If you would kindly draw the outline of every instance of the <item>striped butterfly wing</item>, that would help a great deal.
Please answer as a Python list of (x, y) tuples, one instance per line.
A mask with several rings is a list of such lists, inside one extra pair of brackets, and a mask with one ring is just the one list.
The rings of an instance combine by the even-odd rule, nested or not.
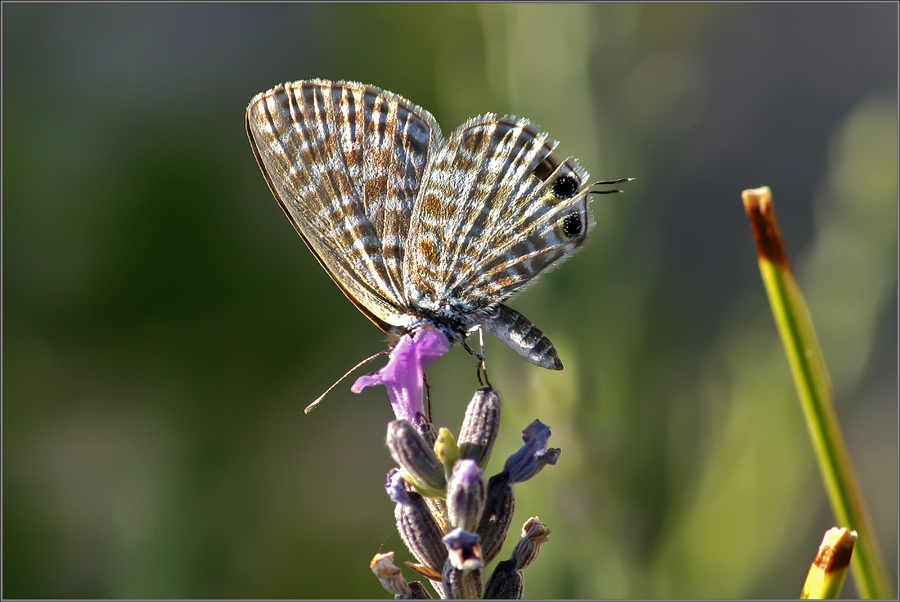
[(553, 153), (556, 142), (541, 134), (526, 120), (489, 115), (469, 121), (453, 133), (429, 166), (413, 214), (404, 268), (407, 295), (413, 302), (448, 304), (463, 312), (476, 312), (503, 301), (519, 291), (545, 269), (570, 254), (583, 242), (593, 222), (588, 206), (589, 194), (588, 173), (572, 158), (561, 162)]
[(468, 121), (451, 135), (427, 169), (413, 214), (404, 266), (406, 294), (411, 301), (438, 313), (449, 311), (472, 316), (472, 325), (479, 323), (531, 362), (549, 368), (562, 368), (551, 342), (524, 317), (501, 303), (530, 283), (544, 270), (567, 256), (583, 242), (594, 222), (589, 209), (589, 174), (572, 158), (562, 161), (552, 152), (557, 144), (524, 119), (489, 115)]
[(246, 112), (246, 126), (250, 142), (269, 187), (300, 236), (339, 287), (367, 317), (386, 332), (401, 332), (410, 320), (403, 285), (403, 258), (410, 217), (427, 164), (443, 143), (441, 130), (429, 112), (392, 93), (358, 83), (310, 80), (284, 84), (254, 97)]

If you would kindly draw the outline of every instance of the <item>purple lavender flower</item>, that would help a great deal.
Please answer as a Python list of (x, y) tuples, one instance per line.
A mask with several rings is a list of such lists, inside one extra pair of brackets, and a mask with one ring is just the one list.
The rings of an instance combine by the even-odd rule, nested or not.
[(450, 349), (450, 343), (444, 334), (435, 328), (426, 327), (411, 334), (402, 336), (391, 352), (389, 362), (377, 372), (359, 377), (350, 389), (357, 394), (367, 387), (377, 385), (384, 385), (387, 389), (396, 418), (408, 420), (415, 423), (417, 414), (425, 414), (423, 392), (424, 388), (423, 367), (439, 358)]
[(560, 454), (560, 449), (547, 448), (547, 442), (550, 436), (550, 428), (536, 419), (523, 432), (523, 440), (525, 444), (516, 453), (509, 457), (504, 467), (504, 472), (509, 472), (511, 483), (516, 483), (526, 481), (535, 475), (547, 464), (555, 465)]
[(405, 481), (400, 470), (396, 468), (389, 471), (385, 488), (387, 493), (392, 501), (396, 504), (411, 505), (412, 501), (406, 488)]
[[(385, 490), (393, 502), (398, 534), (417, 561), (405, 565), (429, 581), (440, 598), (478, 599), (484, 597), (521, 598), (524, 586), (523, 569), (534, 559), (550, 532), (533, 517), (527, 522), (510, 559), (499, 563), (485, 588), (484, 567), (497, 556), (509, 530), (515, 507), (514, 485), (535, 476), (546, 464), (555, 464), (561, 451), (547, 447), (551, 429), (536, 419), (523, 432), (523, 446), (507, 460), (503, 470), (486, 482), (483, 470), (500, 427), (500, 395), (489, 387), (478, 390), (467, 408), (458, 446), (450, 430), (442, 428), (440, 437), (424, 412), (422, 366), (445, 353), (449, 345), (442, 333), (427, 330), (401, 339), (384, 369), (357, 380), (354, 391), (377, 383), (387, 386), (397, 418), (388, 424), (386, 445), (399, 468), (389, 472)], [(420, 582), (406, 583), (388, 557), (377, 555), (372, 565), (383, 586), (397, 598), (409, 599), (430, 597)]]
[(456, 528), (449, 532), (443, 539), (448, 551), (448, 558), (445, 562), (442, 573), (442, 584), (445, 597), (451, 599), (481, 599), (483, 592), (482, 572), (484, 564), (481, 558), (480, 549), (478, 544), (479, 536)]
[(479, 542), (480, 537), (476, 534), (467, 532), (459, 528), (455, 528), (444, 537), (443, 541), (449, 552), (450, 563), (456, 568), (460, 570), (474, 570), (483, 567)]

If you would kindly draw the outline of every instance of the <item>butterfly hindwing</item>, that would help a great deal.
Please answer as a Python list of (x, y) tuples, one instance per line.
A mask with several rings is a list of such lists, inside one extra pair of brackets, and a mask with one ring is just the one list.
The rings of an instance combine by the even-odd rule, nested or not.
[(433, 306), (434, 311), (474, 312), (476, 317), (519, 291), (545, 269), (570, 253), (582, 243), (593, 223), (589, 208), (588, 173), (571, 158), (561, 162), (553, 152), (556, 144), (523, 118), (486, 116), (470, 120), (455, 131), (435, 156), (425, 174), (413, 214), (404, 268), (407, 297), (414, 303)]

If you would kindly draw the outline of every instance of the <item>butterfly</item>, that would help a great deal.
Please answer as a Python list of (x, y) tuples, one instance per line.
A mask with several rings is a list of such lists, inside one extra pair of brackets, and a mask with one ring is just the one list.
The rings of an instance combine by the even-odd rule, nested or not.
[(439, 329), (453, 343), (465, 343), (466, 336), (479, 327), (498, 338), (532, 364), (557, 371), (564, 368), (552, 343), (533, 323), (503, 303), (533, 281), (544, 270), (571, 255), (584, 241), (595, 222), (589, 209), (591, 186), (622, 182), (626, 179), (588, 183), (589, 175), (574, 158), (562, 160), (554, 153), (555, 143), (526, 119), (488, 114), (468, 120), (445, 139), (430, 112), (391, 92), (361, 83), (313, 79), (282, 84), (253, 97), (246, 111), (246, 127), (250, 143), (269, 188), (308, 247), (344, 294), (382, 331), (395, 335), (411, 334), (428, 325)]

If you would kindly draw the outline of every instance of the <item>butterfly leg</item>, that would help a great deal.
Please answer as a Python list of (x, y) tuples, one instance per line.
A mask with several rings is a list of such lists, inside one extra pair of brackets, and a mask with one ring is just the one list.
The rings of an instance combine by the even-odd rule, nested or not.
[(476, 370), (477, 377), (480, 385), (491, 387), (488, 377), (486, 365), (486, 355), (484, 349), (483, 328), (479, 325), (475, 327), (479, 330), (480, 348), (480, 353), (476, 352), (469, 347), (465, 338), (462, 343), (462, 344), (466, 351), (476, 358), (478, 362)]
[(429, 422), (432, 422), (431, 408), (430, 387), (427, 377), (427, 373), (423, 370), (423, 379), (426, 402), (427, 417)]
[(532, 322), (516, 311), (499, 303), (495, 313), (483, 321), (482, 325), (485, 330), (499, 339), (525, 359), (538, 366), (554, 370), (562, 370), (563, 366), (553, 345), (543, 332), (538, 329)]

